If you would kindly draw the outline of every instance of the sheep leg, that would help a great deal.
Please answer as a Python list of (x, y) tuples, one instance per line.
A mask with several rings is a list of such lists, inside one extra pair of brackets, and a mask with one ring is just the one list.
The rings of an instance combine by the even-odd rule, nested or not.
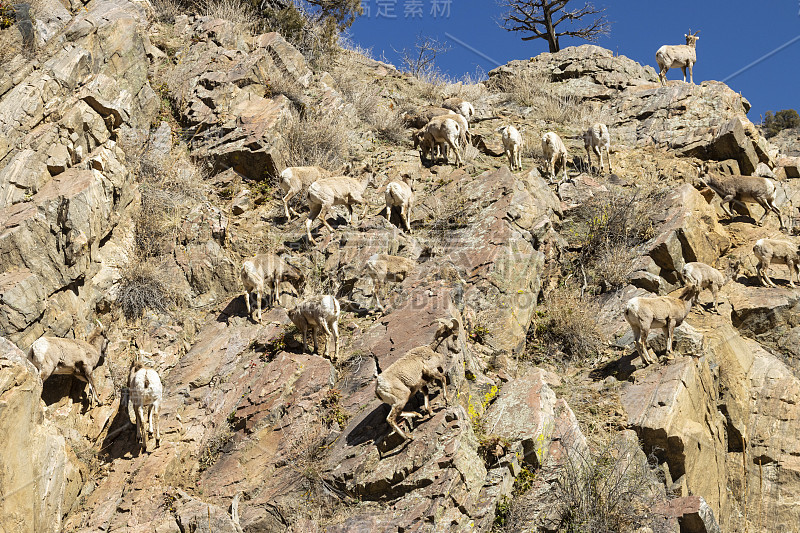
[(564, 176), (563, 181), (567, 181), (569, 179), (568, 176), (568, 166), (567, 162), (566, 155), (562, 155), (560, 159), (561, 159), (561, 162), (563, 170), (563, 174)]
[(602, 150), (598, 147), (593, 147), (593, 152), (594, 150), (599, 159), (599, 164), (598, 175), (603, 173), (603, 157)]
[(80, 372), (77, 377), (89, 384), (88, 385), (89, 389), (89, 394), (90, 406), (92, 406), (96, 401), (97, 405), (102, 405), (96, 392), (92, 375), (92, 372), (84, 362), (80, 362), (76, 364)]
[(307, 340), (308, 326), (304, 326), (302, 329), (303, 347), (303, 353), (306, 353), (308, 350), (307, 344)]
[(153, 404), (150, 416), (151, 416), (150, 425), (153, 430), (154, 435), (156, 444), (155, 446), (159, 448), (161, 439), (160, 436), (160, 427), (159, 423), (160, 411), (160, 400), (158, 400)]
[(608, 170), (609, 173), (612, 173), (612, 169), (610, 161), (610, 151), (607, 147), (606, 150), (606, 154)]
[(405, 434), (397, 423), (397, 418), (402, 410), (403, 405), (401, 403), (393, 404), (387, 417), (386, 420), (396, 433), (400, 435), (404, 440), (413, 440), (413, 436)]
[(588, 169), (590, 174), (593, 174), (592, 161), (591, 153), (592, 151), (588, 146), (586, 150), (587, 151), (588, 163)]
[(762, 283), (765, 286), (777, 287), (774, 282), (769, 276), (769, 272), (768, 271), (770, 264), (765, 262), (762, 267), (760, 271), (762, 278)]
[(380, 285), (378, 281), (373, 279), (373, 301), (375, 306), (376, 306), (382, 311), (385, 309), (380, 301), (378, 294)]
[(288, 221), (292, 220), (291, 219), (290, 214), (289, 214), (288, 201), (292, 195), (290, 191), (289, 193), (282, 197), (282, 201), (284, 206), (285, 215)]
[(318, 204), (314, 204), (312, 205), (305, 223), (308, 240), (313, 244), (317, 244), (317, 241), (312, 237), (311, 232), (311, 227), (315, 218), (320, 214), (322, 210), (322, 206)]
[(679, 67), (681, 68), (683, 74), (683, 78), (684, 84), (686, 81), (686, 67), (684, 66)]
[(136, 420), (137, 432), (139, 439), (142, 451), (147, 452), (147, 436), (146, 429), (144, 426), (146, 419), (143, 412), (145, 406), (139, 405), (135, 407)]
[(407, 232), (411, 233), (411, 230), (408, 222), (408, 218), (407, 211), (405, 207), (406, 206), (400, 206), (400, 216), (403, 226)]
[(557, 154), (553, 154), (553, 155), (548, 163), (548, 164), (550, 171), (550, 178), (551, 176), (550, 182), (551, 184), (555, 182), (555, 165)]
[(513, 171), (515, 167), (515, 164), (513, 155), (511, 149), (506, 148), (505, 153), (508, 159), (511, 170)]
[(331, 325), (332, 334), (334, 345), (334, 356), (333, 361), (338, 360), (339, 339), (338, 322), (335, 319)]
[(262, 291), (260, 287), (256, 292), (256, 298), (257, 318), (257, 322), (261, 324), (262, 318), (261, 309)]
[(322, 222), (323, 225), (328, 228), (328, 229), (333, 235), (334, 231), (334, 230), (332, 226), (327, 222), (328, 211), (329, 207), (328, 205), (323, 205), (321, 211), (320, 218)]
[(319, 327), (315, 325), (311, 327), (314, 344), (314, 352), (312, 353), (315, 353), (319, 355), (318, 342)]
[[(791, 287), (794, 288), (797, 286), (794, 284), (793, 277), (794, 279), (793, 273), (795, 269), (795, 264), (790, 260), (788, 261), (787, 262), (787, 266), (789, 270), (789, 282)], [(798, 283), (800, 283), (800, 278), (798, 278)]]
[(718, 293), (719, 289), (715, 283), (711, 287), (714, 303), (714, 309), (717, 314), (720, 314), (718, 307)]
[(693, 80), (693, 74), (692, 69), (693, 71), (693, 66), (690, 62), (687, 67), (689, 72), (690, 82), (693, 86), (694, 85)]
[(246, 291), (245, 293), (245, 297), (248, 317), (252, 318), (251, 301), (250, 303), (251, 295), (250, 291)]
[[(323, 357), (329, 355), (329, 340), (332, 335), (330, 329), (326, 320), (321, 320), (320, 326), (323, 330), (325, 334), (325, 344), (323, 353)], [(321, 328), (315, 328), (315, 333)]]
[(730, 203), (735, 199), (734, 195), (729, 195), (724, 197), (720, 205), (723, 210), (727, 215), (729, 217), (733, 218), (734, 216), (730, 209)]
[(456, 162), (457, 166), (463, 166), (463, 161), (460, 154), (457, 144), (453, 142), (453, 140), (448, 137), (446, 140), (447, 144), (452, 148), (455, 153), (456, 157)]
[(673, 353), (672, 346), (674, 334), (674, 330), (676, 326), (675, 320), (668, 318), (666, 324), (664, 328), (667, 334), (667, 347), (666, 351), (667, 359), (673, 359)]

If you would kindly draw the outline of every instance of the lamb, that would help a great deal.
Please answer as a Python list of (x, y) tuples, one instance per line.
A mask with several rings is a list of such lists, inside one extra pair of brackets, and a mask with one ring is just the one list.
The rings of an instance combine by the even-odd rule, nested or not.
[(768, 271), (770, 264), (774, 263), (779, 264), (786, 264), (789, 270), (789, 281), (791, 288), (795, 287), (792, 276), (794, 272), (800, 284), (800, 255), (796, 244), (786, 241), (777, 240), (762, 238), (757, 241), (753, 248), (754, 253), (759, 261), (757, 267), (758, 278), (765, 287), (769, 286), (776, 287), (775, 283), (770, 279)]
[(382, 312), (384, 308), (379, 298), (379, 293), (382, 286), (386, 281), (397, 282), (401, 282), (413, 271), (416, 266), (416, 262), (410, 259), (398, 256), (383, 254), (373, 254), (367, 261), (365, 265), (366, 270), (373, 282), (373, 301)]
[(696, 41), (700, 38), (696, 35), (700, 32), (698, 31), (693, 34), (685, 34), (686, 41), (686, 45), (664, 45), (659, 48), (656, 53), (656, 61), (659, 67), (659, 77), (662, 85), (666, 87), (666, 75), (668, 70), (672, 68), (681, 68), (683, 75), (683, 81), (686, 82), (686, 70), (688, 67), (690, 79), (690, 83), (693, 84), (692, 68), (696, 60)]
[(555, 169), (556, 163), (560, 163), (563, 170), (564, 180), (568, 180), (567, 165), (568, 152), (561, 138), (554, 132), (546, 132), (542, 138), (542, 148), (546, 162), (550, 175), (550, 183), (555, 182)]
[[(243, 262), (240, 274), (241, 280), (245, 290), (245, 297), (248, 315), (256, 322), (262, 322), (261, 303), (262, 294), (266, 294), (268, 305), (273, 306), (280, 295), (279, 286), (282, 281), (290, 281), (299, 292), (304, 281), (304, 275), (299, 269), (291, 265), (278, 256), (270, 253), (257, 255)], [(251, 297), (254, 293), (256, 298), (256, 313), (254, 316), (251, 304)]]
[(657, 361), (650, 358), (647, 349), (647, 339), (651, 328), (662, 328), (667, 334), (667, 356), (671, 357), (674, 329), (684, 321), (697, 297), (698, 288), (694, 286), (687, 286), (678, 298), (667, 296), (645, 297), (634, 297), (627, 302), (624, 312), (625, 317), (632, 329), (635, 343), (643, 364), (650, 364)]
[(518, 130), (512, 125), (502, 127), (497, 131), (501, 132), (505, 153), (508, 158), (511, 171), (518, 170), (522, 170), (521, 154), (521, 150), (524, 142), (522, 137)]
[(599, 157), (599, 171), (603, 172), (603, 150), (605, 150), (607, 157), (608, 173), (612, 172), (610, 161), (610, 137), (608, 129), (606, 125), (602, 123), (594, 123), (583, 135), (584, 145), (587, 152), (590, 172), (592, 168), (591, 155), (593, 151)]
[(320, 327), (326, 333), (325, 347), (323, 355), (328, 355), (328, 338), (332, 335), (334, 346), (334, 357), (330, 360), (335, 361), (338, 357), (339, 344), (338, 320), (340, 315), (340, 304), (334, 296), (324, 295), (310, 298), (301, 302), (294, 308), (288, 311), (289, 318), (302, 333), (303, 341), (303, 354), (307, 351), (307, 338), (308, 328), (312, 329), (314, 344), (314, 352), (318, 354), (318, 334)]
[(333, 177), (317, 180), (309, 186), (307, 196), (310, 210), (305, 223), (307, 236), (311, 243), (316, 244), (316, 240), (311, 236), (311, 227), (314, 220), (319, 216), (323, 225), (333, 232), (333, 228), (329, 225), (326, 219), (328, 211), (333, 205), (346, 205), (349, 213), (348, 224), (352, 223), (353, 205), (360, 204), (366, 204), (363, 195), (367, 187), (375, 184), (375, 174), (367, 173), (366, 177), (360, 182), (353, 178), (344, 176)]
[(307, 189), (310, 184), (320, 179), (329, 177), (333, 174), (326, 169), (316, 166), (307, 166), (303, 167), (289, 167), (280, 173), (280, 180), (279, 185), (285, 194), (282, 198), (286, 219), (291, 221), (290, 210), (296, 216), (300, 216), (296, 211), (288, 206), (288, 202), (295, 196), (304, 189)]
[(128, 384), (129, 397), (133, 404), (136, 421), (137, 435), (143, 452), (147, 452), (147, 440), (148, 434), (153, 434), (155, 438), (155, 448), (160, 445), (160, 438), (159, 419), (162, 394), (162, 385), (159, 375), (156, 370), (149, 368), (137, 357), (132, 363), (129, 371)]
[[(437, 339), (432, 346), (421, 346), (410, 350), (392, 364), (380, 374), (376, 374), (376, 383), (375, 392), (378, 399), (392, 406), (386, 419), (393, 431), (400, 435), (404, 441), (414, 439), (411, 435), (404, 433), (397, 422), (403, 408), (408, 402), (421, 388), (426, 387), (424, 391), (424, 407), (427, 414), (432, 415), (426, 384), (437, 379), (441, 383), (443, 399), (448, 406), (445, 371), (447, 356), (436, 352), (442, 341), (452, 334), (458, 334), (458, 321), (453, 317), (451, 326), (441, 323), (436, 335)], [(408, 414), (413, 417), (417, 414)]]
[(436, 143), (446, 143), (444, 150), (445, 161), (448, 161), (446, 150), (448, 146), (454, 150), (456, 155), (456, 162), (459, 167), (463, 164), (458, 148), (459, 143), (466, 145), (466, 133), (464, 129), (460, 124), (460, 120), (450, 116), (445, 115), (434, 118), (421, 130), (414, 136), (415, 146), (422, 145), (422, 153), (423, 159), (426, 155), (426, 151), (431, 152)]
[(443, 107), (428, 106), (424, 106), (408, 111), (403, 114), (403, 121), (407, 126), (417, 128), (422, 128), (436, 116), (449, 115), (458, 114), (454, 111)]
[(411, 212), (415, 199), (415, 194), (412, 188), (412, 182), (411, 177), (406, 175), (401, 182), (393, 181), (388, 184), (385, 191), (386, 211), (386, 218), (390, 221), (392, 209), (395, 208), (399, 209), (399, 215), (404, 228), (410, 233), (411, 229), (409, 223), (411, 216)]
[(681, 273), (685, 284), (696, 287), (698, 296), (701, 289), (710, 289), (713, 295), (715, 312), (719, 315), (718, 302), (718, 292), (726, 282), (725, 276), (718, 270), (702, 262), (691, 262), (685, 264)]
[(705, 163), (700, 169), (700, 181), (721, 197), (722, 201), (721, 206), (729, 217), (734, 217), (729, 208), (731, 203), (735, 202), (742, 205), (746, 203), (757, 203), (764, 209), (764, 213), (756, 224), (761, 225), (764, 219), (770, 211), (774, 212), (778, 217), (781, 229), (785, 228), (780, 210), (775, 204), (777, 189), (775, 182), (769, 178), (735, 175), (724, 177), (710, 176), (709, 171), (709, 166)]
[(88, 384), (90, 405), (94, 402), (101, 405), (93, 378), (93, 371), (99, 364), (100, 357), (104, 357), (108, 341), (105, 335), (103, 326), (98, 322), (98, 326), (86, 340), (52, 337), (41, 337), (32, 343), (27, 353), (27, 357), (39, 371), (42, 382), (46, 381), (52, 374), (63, 375), (72, 375)]
[(442, 107), (453, 111), (464, 117), (468, 122), (475, 114), (475, 109), (471, 103), (458, 97), (452, 97), (445, 100)]

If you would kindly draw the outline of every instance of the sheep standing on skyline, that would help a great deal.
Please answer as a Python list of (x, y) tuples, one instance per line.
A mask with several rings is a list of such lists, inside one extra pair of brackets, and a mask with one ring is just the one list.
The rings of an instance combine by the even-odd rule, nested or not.
[(681, 68), (683, 75), (683, 81), (686, 82), (686, 71), (688, 67), (690, 79), (690, 83), (693, 84), (693, 66), (696, 61), (696, 41), (700, 38), (696, 36), (699, 31), (692, 34), (690, 29), (690, 34), (685, 34), (686, 41), (686, 45), (664, 45), (659, 48), (656, 53), (656, 59), (659, 69), (659, 77), (662, 85), (666, 87), (666, 75), (668, 70), (672, 68)]

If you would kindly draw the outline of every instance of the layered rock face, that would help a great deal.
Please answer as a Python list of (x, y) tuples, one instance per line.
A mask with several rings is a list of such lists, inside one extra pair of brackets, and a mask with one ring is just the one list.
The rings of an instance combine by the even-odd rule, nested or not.
[[(408, 235), (377, 213), (383, 196), (368, 196), (367, 216), (323, 233), (317, 248), (305, 245), (303, 221), (279, 221), (254, 191), (265, 188), (287, 162), (284, 131), (309, 110), (325, 111), (360, 129), (358, 114), (329, 73), (318, 70), (276, 32), (251, 37), (223, 19), (178, 15), (168, 27), (150, 24), (146, 4), (124, 0), (95, 0), (70, 14), (58, 1), (32, 22), (41, 52), (34, 62), (17, 55), (0, 74), (0, 429), (5, 452), (0, 460), (0, 527), (6, 531), (490, 531), (524, 487), (528, 511), (518, 530), (555, 531), (561, 526), (555, 497), (566, 468), (589, 459), (597, 447), (577, 405), (560, 396), (569, 389), (556, 374), (521, 361), (542, 292), (560, 282), (558, 261), (566, 246), (559, 232), (563, 215), (608, 185), (638, 178), (638, 168), (620, 165), (622, 177), (579, 177), (569, 186), (552, 191), (536, 168), (515, 175), (497, 161), (474, 158), (465, 169), (423, 168), (416, 153), (359, 130), (347, 139), (354, 154), (377, 166), (381, 184), (411, 174), (418, 196)], [(760, 229), (740, 220), (720, 222), (718, 204), (683, 171), (648, 217), (655, 231), (639, 249), (629, 286), (602, 296), (598, 320), (616, 347), (606, 352), (620, 367), (619, 382), (592, 374), (590, 388), (620, 398), (615, 418), (614, 461), (647, 470), (648, 454), (663, 472), (663, 484), (649, 478), (642, 490), (667, 503), (641, 512), (668, 531), (770, 528), (751, 512), (756, 508), (780, 530), (797, 524), (796, 374), (791, 338), (797, 337), (796, 294), (786, 288), (762, 289), (751, 282), (751, 245), (757, 238), (782, 236), (771, 223)], [(761, 162), (784, 167), (779, 179), (792, 173), (746, 118), (748, 102), (721, 83), (659, 85), (654, 70), (598, 47), (584, 46), (509, 64), (489, 74), (495, 81), (527, 70), (580, 100), (604, 106), (617, 150), (632, 159), (648, 154), (717, 160), (730, 172), (752, 173)], [(137, 232), (132, 221), (142, 207), (140, 154), (124, 144), (133, 137), (156, 163), (176, 157), (178, 137), (204, 174), (175, 165), (216, 191), (176, 214), (174, 238), (157, 264), (175, 284), (183, 307), (129, 324), (113, 312), (120, 271), (135, 258)], [(246, 319), (238, 277), (241, 259), (281, 241), (319, 290), (340, 291), (343, 356), (338, 362), (302, 351), (299, 336), (280, 306), (265, 312), (262, 325)], [(632, 339), (620, 309), (631, 295), (674, 292), (682, 284), (676, 272), (690, 261), (743, 266), (723, 290), (720, 317), (697, 308), (676, 334), (679, 359), (664, 365), (635, 369), (626, 350)], [(413, 348), (430, 344), (441, 321), (459, 324), (438, 350), (446, 356), (447, 392), (430, 386), (433, 414), (403, 422), (414, 439), (405, 443), (384, 421), (390, 408), (375, 397), (375, 376)], [(81, 337), (97, 315), (111, 328), (112, 344), (95, 376), (103, 405), (85, 408), (83, 382), (56, 376), (43, 385), (22, 351), (43, 334)], [(148, 347), (164, 384), (160, 448), (140, 452), (125, 401), (130, 344)], [(366, 313), (373, 292), (362, 266), (370, 255), (390, 251), (413, 257), (418, 267), (391, 291), (384, 315)], [(376, 86), (376, 98), (394, 107), (412, 81), (387, 65), (361, 58), (357, 73)], [(493, 129), (477, 126), (485, 155), (503, 156), (489, 148)], [(780, 205), (793, 196), (794, 183), (782, 180)], [(284, 304), (302, 296), (283, 290)]]

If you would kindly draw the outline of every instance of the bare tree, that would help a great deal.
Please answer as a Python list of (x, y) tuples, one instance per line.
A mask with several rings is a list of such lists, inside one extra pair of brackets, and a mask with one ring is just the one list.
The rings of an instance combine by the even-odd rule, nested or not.
[[(501, 18), (501, 27), (509, 31), (516, 31), (527, 32), (533, 34), (521, 38), (526, 41), (542, 38), (547, 40), (550, 53), (560, 51), (559, 37), (564, 36), (577, 37), (593, 42), (600, 36), (609, 34), (610, 28), (610, 23), (604, 14), (605, 9), (596, 9), (593, 4), (587, 2), (579, 9), (566, 9), (571, 0), (498, 0), (499, 5), (506, 9)], [(577, 27), (573, 24), (569, 24), (567, 29), (558, 32), (556, 28), (564, 23), (574, 23), (585, 20), (588, 24), (583, 27)]]
[(437, 56), (450, 50), (450, 47), (431, 37), (418, 34), (413, 50), (405, 48), (401, 51), (394, 50), (401, 56), (402, 68), (416, 77), (422, 77), (434, 73), (436, 69), (435, 61)]

